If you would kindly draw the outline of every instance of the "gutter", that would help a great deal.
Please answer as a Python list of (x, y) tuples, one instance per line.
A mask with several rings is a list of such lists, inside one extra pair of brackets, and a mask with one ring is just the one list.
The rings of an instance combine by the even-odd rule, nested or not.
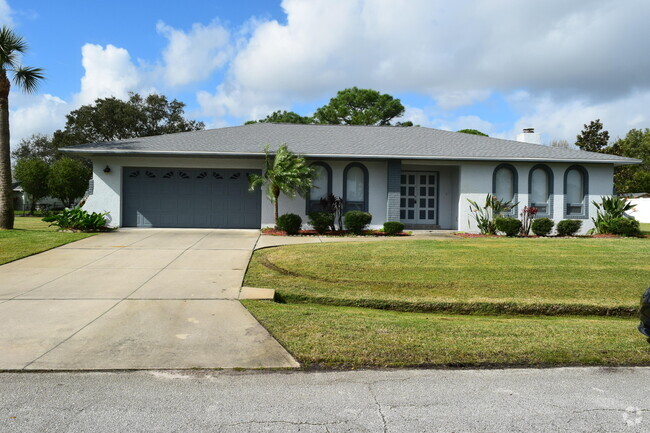
[[(313, 159), (385, 159), (418, 160), (461, 161), (498, 161), (521, 162), (554, 162), (598, 164), (631, 165), (641, 164), (642, 160), (630, 158), (597, 160), (593, 159), (568, 158), (554, 159), (535, 157), (518, 157), (513, 158), (493, 157), (463, 157), (420, 155), (371, 155), (349, 154), (302, 154), (302, 156)], [(218, 152), (186, 151), (153, 151), (131, 150), (90, 150), (86, 149), (62, 148), (60, 152), (83, 155), (120, 156), (160, 156), (167, 157), (171, 156), (182, 157), (228, 157), (249, 158), (264, 157), (265, 153)]]

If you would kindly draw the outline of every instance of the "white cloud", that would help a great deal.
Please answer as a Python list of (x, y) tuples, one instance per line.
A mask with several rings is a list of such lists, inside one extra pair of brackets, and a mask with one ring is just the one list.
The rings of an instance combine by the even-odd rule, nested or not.
[(0, 25), (7, 25), (14, 28), (13, 12), (6, 0), (0, 0)]
[(12, 147), (19, 143), (21, 139), (26, 138), (35, 133), (50, 134), (65, 125), (65, 116), (69, 111), (70, 108), (68, 103), (58, 97), (47, 94), (33, 95), (27, 95), (16, 93), (11, 95), (12, 101), (11, 105), (17, 107), (10, 110), (11, 141)]
[(81, 91), (75, 97), (76, 105), (90, 104), (98, 98), (103, 98), (112, 96), (123, 99), (127, 97), (129, 91), (139, 91), (144, 84), (143, 72), (133, 63), (127, 50), (123, 48), (119, 48), (109, 44), (104, 47), (92, 44), (85, 44), (82, 48), (82, 64), (85, 70), (85, 74), (81, 79)]
[(230, 35), (227, 29), (216, 22), (213, 22), (206, 26), (197, 23), (193, 24), (190, 32), (185, 32), (159, 22), (156, 27), (158, 32), (166, 37), (169, 42), (163, 53), (164, 66), (163, 73), (166, 82), (172, 86), (178, 86), (204, 80), (210, 76), (215, 70), (224, 66), (231, 55)]
[(410, 92), (433, 97), (441, 108), (450, 109), (475, 103), (495, 92), (508, 94), (523, 88), (536, 95), (547, 95), (556, 101), (583, 100), (592, 105), (623, 98), (639, 89), (650, 89), (650, 57), (638, 54), (646, 51), (646, 42), (650, 37), (650, 26), (646, 25), (645, 18), (650, 12), (650, 3), (633, 0), (552, 0), (534, 3), (511, 0), (449, 2), (445, 0), (411, 0), (407, 5), (389, 0), (285, 0), (281, 3), (286, 15), (286, 24), (274, 20), (257, 22), (245, 44), (238, 50), (229, 68), (226, 80), (212, 94), (202, 93), (199, 98), (205, 113), (251, 118), (263, 107), (284, 108), (332, 95), (338, 90), (352, 86), (369, 87), (393, 94)]

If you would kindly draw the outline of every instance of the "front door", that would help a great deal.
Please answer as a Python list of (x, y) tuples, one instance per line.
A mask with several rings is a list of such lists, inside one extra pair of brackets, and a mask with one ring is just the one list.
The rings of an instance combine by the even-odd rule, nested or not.
[(400, 218), (401, 222), (408, 224), (421, 225), (430, 225), (437, 224), (437, 196), (438, 172), (407, 172), (403, 171), (401, 175)]

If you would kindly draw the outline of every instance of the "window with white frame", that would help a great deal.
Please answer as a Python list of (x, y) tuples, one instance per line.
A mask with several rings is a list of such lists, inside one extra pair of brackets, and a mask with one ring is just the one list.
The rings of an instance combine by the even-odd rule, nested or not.
[[(510, 201), (514, 204), (517, 200), (518, 186), (518, 179), (517, 170), (511, 164), (501, 164), (495, 168), (493, 175), (493, 185), (492, 190), (495, 197), (502, 202), (506, 202)], [(516, 215), (516, 210), (514, 206), (509, 213), (510, 214)]]
[(332, 187), (331, 168), (325, 162), (316, 162), (311, 165), (315, 173), (315, 177), (313, 181), (312, 187), (310, 190), (307, 202), (307, 214), (313, 212), (322, 211), (320, 200), (326, 197), (331, 193)]
[(351, 163), (344, 169), (344, 192), (345, 212), (352, 210), (367, 211), (368, 209), (368, 172), (365, 166), (359, 163)]

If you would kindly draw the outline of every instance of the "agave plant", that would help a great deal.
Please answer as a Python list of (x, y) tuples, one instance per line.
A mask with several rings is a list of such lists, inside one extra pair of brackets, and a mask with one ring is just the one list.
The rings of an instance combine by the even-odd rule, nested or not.
[(629, 202), (624, 198), (616, 196), (601, 196), (601, 203), (593, 202), (593, 203), (597, 210), (595, 218), (592, 218), (597, 233), (611, 233), (611, 222), (615, 219), (625, 217), (625, 213), (629, 211), (635, 207), (635, 205)]
[(487, 194), (484, 206), (481, 206), (475, 201), (468, 199), (470, 206), (470, 211), (476, 222), (481, 234), (495, 235), (497, 231), (496, 226), (495, 219), (509, 211), (518, 204), (511, 201), (502, 201), (492, 194)]

